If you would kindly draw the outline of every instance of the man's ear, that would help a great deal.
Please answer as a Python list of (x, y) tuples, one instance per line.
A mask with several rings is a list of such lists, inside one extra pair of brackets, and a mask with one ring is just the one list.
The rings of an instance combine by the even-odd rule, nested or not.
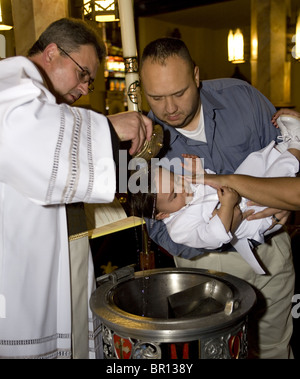
[(197, 87), (198, 88), (199, 88), (200, 82), (200, 76), (199, 67), (197, 66), (195, 66), (194, 71), (194, 77)]
[(169, 217), (171, 215), (168, 213), (160, 212), (156, 215), (155, 219), (156, 217), (156, 220), (162, 220)]
[(55, 56), (59, 54), (58, 48), (56, 44), (54, 43), (52, 43), (47, 46), (46, 47), (43, 52), (44, 59), (46, 63), (50, 63)]

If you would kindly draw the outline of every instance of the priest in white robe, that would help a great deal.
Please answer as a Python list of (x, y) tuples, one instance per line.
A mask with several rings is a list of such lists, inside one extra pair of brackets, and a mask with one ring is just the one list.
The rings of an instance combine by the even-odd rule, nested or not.
[[(79, 202), (92, 203), (111, 202), (114, 197), (116, 185), (114, 156), (118, 150), (118, 140), (132, 140), (131, 154), (140, 149), (145, 139), (151, 137), (152, 127), (150, 120), (136, 112), (113, 115), (110, 120), (97, 112), (69, 106), (75, 101), (90, 90), (100, 62), (106, 51), (91, 30), (80, 20), (62, 19), (48, 27), (26, 57), (14, 57), (0, 61), (0, 299), (0, 358), (74, 358), (72, 351), (72, 336), (74, 324), (72, 320), (69, 244), (66, 211), (66, 204)], [(98, 326), (87, 307), (89, 314), (89, 351), (78, 357), (94, 358), (101, 357), (97, 337), (99, 333)], [(90, 253), (88, 259), (89, 284), (86, 292), (88, 299), (94, 287), (94, 271)], [(79, 283), (85, 291), (86, 283)]]

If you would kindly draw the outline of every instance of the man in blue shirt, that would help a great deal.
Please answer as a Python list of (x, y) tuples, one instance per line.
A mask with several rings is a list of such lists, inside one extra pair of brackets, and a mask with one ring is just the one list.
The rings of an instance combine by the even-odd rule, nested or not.
[[(150, 43), (143, 52), (140, 70), (144, 93), (151, 110), (149, 117), (164, 127), (164, 147), (162, 154), (169, 159), (180, 158), (182, 154), (194, 154), (204, 159), (204, 168), (209, 169), (219, 174), (232, 174), (242, 161), (252, 152), (263, 148), (278, 136), (279, 132), (271, 123), (271, 119), (276, 110), (272, 104), (258, 91), (246, 82), (234, 79), (225, 79), (200, 81), (199, 68), (195, 66), (186, 47), (182, 41), (170, 38), (163, 38)], [(232, 247), (218, 252), (209, 252), (178, 245), (172, 242), (162, 221), (148, 223), (149, 236), (157, 243), (173, 255), (177, 266), (210, 269), (229, 273), (247, 281), (257, 289), (258, 297), (255, 316), (250, 320), (249, 331), (249, 357), (263, 359), (293, 358), (289, 343), (292, 332), (291, 301), (294, 291), (294, 271), (291, 253), (290, 239), (286, 232), (280, 232), (265, 243), (257, 247), (257, 256), (267, 271), (267, 275), (257, 275), (248, 264), (244, 263), (239, 255)], [(286, 212), (270, 209), (251, 217), (265, 217), (275, 213), (279, 220), (286, 216)]]

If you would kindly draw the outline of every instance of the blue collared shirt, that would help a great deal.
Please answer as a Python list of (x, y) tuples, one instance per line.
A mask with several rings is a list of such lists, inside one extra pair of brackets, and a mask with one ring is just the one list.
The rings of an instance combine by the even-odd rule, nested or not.
[[(194, 154), (204, 159), (204, 168), (209, 169), (219, 174), (229, 174), (234, 172), (241, 163), (249, 154), (266, 146), (280, 134), (279, 130), (271, 123), (271, 119), (276, 110), (269, 100), (250, 84), (241, 80), (229, 78), (203, 81), (200, 91), (200, 97), (203, 109), (206, 139), (207, 143), (192, 140), (180, 133), (174, 128), (162, 123), (151, 111), (148, 116), (163, 126), (165, 134), (165, 140), (169, 141), (165, 156), (169, 159), (177, 157), (181, 158), (182, 153)], [(205, 251), (176, 244), (169, 237), (162, 221), (148, 224), (150, 236), (157, 244), (161, 246), (174, 256), (180, 256), (184, 258), (191, 258), (201, 254)]]

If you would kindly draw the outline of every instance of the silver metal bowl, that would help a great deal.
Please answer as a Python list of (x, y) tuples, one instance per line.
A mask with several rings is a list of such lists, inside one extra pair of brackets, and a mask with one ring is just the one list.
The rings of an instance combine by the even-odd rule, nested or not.
[[(110, 335), (112, 340), (115, 335), (120, 336), (130, 341), (132, 345), (144, 343), (155, 344), (155, 350), (159, 350), (162, 343), (179, 343), (198, 340), (204, 343), (215, 340), (223, 341), (223, 345), (230, 344), (233, 335), (243, 335), (239, 343), (239, 358), (247, 353), (246, 333), (247, 317), (256, 300), (255, 292), (249, 284), (242, 280), (227, 274), (197, 269), (180, 268), (160, 269), (134, 273), (133, 269), (129, 267), (120, 270), (110, 275), (100, 278), (100, 284), (98, 288), (92, 295), (90, 303), (92, 310), (102, 321), (106, 336)], [(222, 357), (233, 357), (229, 349), (222, 350)], [(110, 348), (111, 354), (116, 354), (113, 344)], [(199, 354), (205, 357), (203, 346)]]

